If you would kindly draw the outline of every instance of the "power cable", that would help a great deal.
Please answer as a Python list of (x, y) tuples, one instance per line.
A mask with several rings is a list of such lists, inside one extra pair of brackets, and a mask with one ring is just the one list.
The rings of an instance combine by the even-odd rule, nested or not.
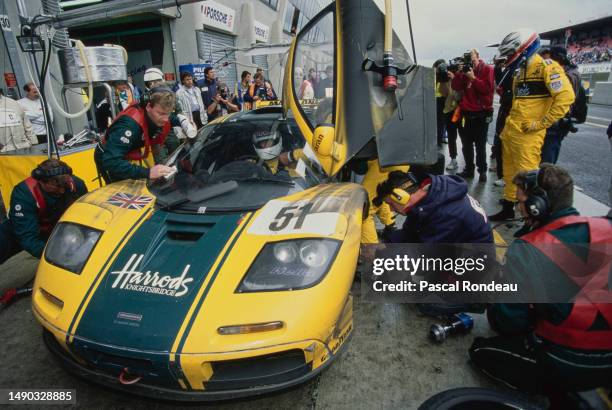
[(414, 59), (414, 64), (417, 65), (417, 60), (415, 48), (413, 32), (412, 27), (410, 10), (409, 5), (409, 0), (406, 0), (407, 15), (408, 17), (409, 29), (410, 33), (412, 50)]

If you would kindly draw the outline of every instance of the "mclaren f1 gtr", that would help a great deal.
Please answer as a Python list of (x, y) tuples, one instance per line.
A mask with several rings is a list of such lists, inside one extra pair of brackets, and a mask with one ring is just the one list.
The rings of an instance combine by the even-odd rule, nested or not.
[(313, 377), (334, 360), (352, 332), (352, 299), (350, 292), (359, 249), (360, 227), (367, 196), (359, 184), (321, 184), (323, 177), (315, 162), (304, 156), (298, 167), (272, 170), (259, 160), (252, 135), (272, 135), (287, 153), (298, 150), (305, 144), (293, 120), (282, 120), (279, 106), (239, 114), (203, 128), (197, 141), (178, 150), (172, 160), (179, 172), (167, 181), (148, 185), (139, 181), (123, 181), (92, 192), (70, 208), (52, 233), (38, 272), (33, 299), (34, 313), (44, 327), (47, 346), (73, 371), (92, 380), (136, 393), (178, 399), (221, 399), (261, 393), (286, 387)]
[[(33, 312), (44, 328), (44, 340), (51, 351), (74, 373), (110, 386), (143, 395), (184, 400), (212, 400), (245, 396), (281, 389), (309, 379), (327, 367), (345, 347), (353, 329), (351, 286), (358, 259), (362, 221), (370, 200), (361, 185), (338, 181), (349, 160), (377, 158), (381, 166), (436, 162), (433, 70), (413, 64), (396, 32), (382, 29), (393, 21), (375, 0), (336, 0), (308, 22), (294, 39), (287, 58), (281, 107), (272, 106), (226, 116), (201, 128), (195, 141), (182, 145), (168, 161), (178, 171), (167, 180), (148, 182), (131, 180), (114, 183), (87, 194), (67, 211), (53, 231), (39, 266), (33, 292)], [(312, 68), (326, 76), (317, 85), (304, 84), (301, 74)], [(391, 65), (390, 52), (398, 62), (408, 64), (403, 70)], [(381, 70), (372, 61), (380, 61), (384, 51), (386, 56)]]

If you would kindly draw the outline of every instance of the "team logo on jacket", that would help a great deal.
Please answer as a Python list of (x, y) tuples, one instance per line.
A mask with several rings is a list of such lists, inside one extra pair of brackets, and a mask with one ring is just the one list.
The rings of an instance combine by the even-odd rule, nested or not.
[(163, 275), (158, 272), (147, 271), (143, 272), (139, 271), (138, 267), (145, 255), (132, 254), (130, 258), (120, 271), (111, 271), (110, 275), (116, 277), (111, 287), (129, 291), (157, 294), (165, 296), (176, 297), (180, 297), (184, 295), (189, 291), (188, 284), (193, 282), (193, 278), (187, 276), (191, 265), (186, 265), (181, 274), (177, 276)]
[(110, 204), (122, 208), (130, 209), (135, 210), (141, 210), (147, 206), (153, 199), (152, 197), (141, 195), (133, 195), (121, 192), (110, 197), (107, 201)]
[(530, 94), (530, 90), (528, 85), (526, 84), (522, 84), (524, 85), (518, 86), (516, 92), (516, 96), (520, 97), (529, 96)]

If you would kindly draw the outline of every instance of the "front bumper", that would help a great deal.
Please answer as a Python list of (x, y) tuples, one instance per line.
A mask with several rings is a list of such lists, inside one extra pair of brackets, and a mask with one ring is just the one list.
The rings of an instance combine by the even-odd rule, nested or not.
[[(264, 376), (253, 374), (251, 379), (242, 371), (242, 377), (233, 380), (231, 375), (236, 375), (240, 370), (240, 359), (225, 363), (221, 362), (220, 367), (224, 368), (224, 372), (219, 372), (217, 378), (213, 377), (207, 386), (208, 390), (183, 390), (140, 382), (128, 385), (120, 382), (118, 377), (91, 366), (84, 365), (78, 362), (63, 349), (50, 331), (44, 330), (43, 337), (45, 344), (67, 371), (78, 376), (103, 385), (132, 394), (158, 399), (181, 401), (220, 401), (259, 395), (289, 388), (305, 382), (319, 374), (331, 364), (344, 350), (348, 344), (348, 340), (320, 366), (313, 370), (304, 363), (304, 366), (297, 366), (291, 371), (282, 371)], [(253, 383), (257, 387), (250, 387)]]

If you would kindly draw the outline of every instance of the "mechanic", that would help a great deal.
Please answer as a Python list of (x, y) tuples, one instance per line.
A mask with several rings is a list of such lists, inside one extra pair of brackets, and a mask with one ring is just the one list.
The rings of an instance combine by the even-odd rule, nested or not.
[(31, 124), (21, 106), (14, 100), (4, 96), (2, 89), (0, 89), (0, 152), (6, 152), (24, 148), (28, 148), (37, 143), (37, 138), (34, 132)]
[(403, 227), (390, 235), (390, 242), (399, 243), (493, 243), (493, 235), (484, 210), (476, 200), (467, 194), (468, 190), (467, 183), (460, 177), (453, 175), (432, 175), (427, 173), (420, 167), (413, 166), (408, 173), (397, 171), (391, 172), (386, 180), (377, 186), (377, 195), (372, 202), (379, 207), (383, 201), (388, 203), (394, 211), (406, 216)]
[(370, 200), (369, 212), (362, 225), (361, 244), (374, 244), (379, 243), (374, 217), (376, 215), (384, 227), (382, 234), (383, 240), (388, 240), (389, 236), (395, 231), (395, 214), (387, 202), (374, 203), (373, 200), (377, 195), (377, 186), (388, 178), (390, 172), (397, 171), (407, 172), (410, 166), (397, 166), (381, 168), (378, 161), (378, 157), (367, 161), (367, 171), (361, 183), (364, 188), (367, 192)]
[(504, 75), (514, 75), (514, 97), (511, 110), (507, 118), (501, 136), (505, 186), (501, 211), (489, 218), (492, 221), (500, 221), (514, 218), (514, 207), (516, 200), (516, 187), (512, 182), (515, 175), (522, 171), (536, 169), (540, 163), (541, 150), (547, 128), (566, 115), (574, 99), (574, 91), (561, 66), (552, 60), (544, 60), (537, 52), (540, 46), (540, 39), (538, 33), (525, 29), (520, 29), (509, 34), (503, 39), (498, 49), (498, 59), (505, 59), (504, 68)]
[[(377, 197), (372, 201), (376, 206), (386, 201), (395, 212), (407, 216), (401, 229), (391, 233), (388, 238), (390, 243), (426, 243), (431, 244), (470, 243), (493, 244), (494, 238), (484, 210), (476, 200), (467, 194), (468, 190), (467, 183), (461, 177), (453, 175), (434, 175), (427, 173), (423, 167), (412, 166), (409, 173), (395, 171), (390, 173), (388, 179), (377, 187)], [(420, 303), (416, 306), (422, 314), (437, 317), (468, 311), (482, 314), (485, 308), (484, 304), (470, 303)]]
[(477, 50), (473, 49), (463, 57), (464, 62), (460, 63), (457, 71), (451, 81), (451, 86), (453, 90), (464, 93), (459, 103), (463, 120), (463, 126), (459, 128), (459, 133), (462, 144), (462, 150), (465, 162), (465, 169), (458, 175), (464, 178), (470, 178), (474, 176), (474, 150), (476, 154), (476, 164), (479, 174), (479, 182), (487, 182), (487, 160), (486, 149), (488, 126), (492, 120), (493, 110), (494, 78), (494, 72), (493, 67), (487, 64), (480, 58)]
[(0, 264), (5, 262), (9, 258), (22, 250), (26, 251), (36, 258), (40, 258), (46, 243), (53, 228), (67, 208), (81, 196), (87, 193), (87, 188), (81, 179), (72, 175), (72, 169), (65, 163), (56, 159), (49, 159), (42, 162), (32, 171), (32, 175), (14, 187), (11, 195), (10, 202), (9, 218), (0, 225)]
[[(559, 303), (537, 304), (520, 303), (491, 305), (488, 309), (489, 324), (500, 335), (487, 338), (476, 338), (469, 351), (472, 362), (490, 376), (522, 391), (544, 393), (581, 391), (601, 387), (612, 379), (612, 303), (590, 303), (588, 292), (585, 297), (578, 296), (580, 303)], [(612, 242), (612, 222), (607, 218), (581, 218), (573, 205), (573, 180), (566, 170), (551, 164), (542, 164), (538, 170), (522, 172), (516, 175), (512, 182), (517, 186), (517, 197), (521, 214), (526, 218), (527, 224), (519, 233), (520, 237), (507, 250), (504, 271), (509, 280), (527, 284), (544, 290), (547, 294), (558, 293), (554, 300), (573, 300), (580, 287), (574, 283), (573, 277), (581, 267), (571, 268), (574, 263), (583, 263), (583, 252), (568, 249), (567, 244), (580, 245)], [(607, 270), (604, 270), (604, 285), (608, 300), (612, 299)], [(593, 278), (583, 277), (593, 283)]]
[(254, 149), (262, 164), (274, 175), (284, 171), (288, 172), (291, 176), (293, 167), (300, 159), (304, 158), (303, 150), (298, 148), (293, 150), (281, 153), (283, 143), (281, 135), (278, 131), (269, 131), (256, 131), (253, 135), (252, 140)]
[[(556, 164), (559, 156), (561, 145), (563, 140), (570, 132), (573, 127), (571, 120), (571, 115), (574, 110), (573, 103), (568, 113), (563, 118), (556, 122), (547, 129), (541, 153), (541, 162)], [(577, 66), (570, 61), (567, 55), (567, 50), (561, 46), (550, 46), (542, 49), (539, 53), (544, 59), (550, 58), (558, 63), (562, 66), (576, 96), (581, 85), (581, 77)]]
[[(163, 144), (158, 147), (153, 153), (154, 161), (157, 164), (164, 163), (169, 155), (175, 151), (180, 144), (179, 137), (173, 126), (171, 128)], [(160, 69), (152, 67), (146, 70), (144, 74), (144, 80), (146, 89), (142, 98), (147, 98), (147, 96), (153, 88), (162, 87), (167, 87), (163, 73)], [(179, 117), (183, 115), (181, 105), (177, 99), (173, 113)], [(189, 120), (193, 125), (194, 129), (196, 126), (193, 121)]]
[[(151, 90), (139, 105), (133, 105), (121, 112), (107, 131), (103, 139), (96, 147), (94, 157), (98, 172), (107, 184), (127, 179), (156, 179), (169, 174), (173, 172), (173, 168), (160, 164), (156, 164), (150, 169), (129, 161), (141, 161), (147, 157), (150, 151), (160, 149), (169, 133), (172, 126), (181, 126), (189, 138), (194, 138), (197, 133), (196, 129), (184, 116), (173, 113), (176, 103), (175, 95), (169, 88), (159, 87)], [(143, 146), (145, 151), (140, 153)]]

